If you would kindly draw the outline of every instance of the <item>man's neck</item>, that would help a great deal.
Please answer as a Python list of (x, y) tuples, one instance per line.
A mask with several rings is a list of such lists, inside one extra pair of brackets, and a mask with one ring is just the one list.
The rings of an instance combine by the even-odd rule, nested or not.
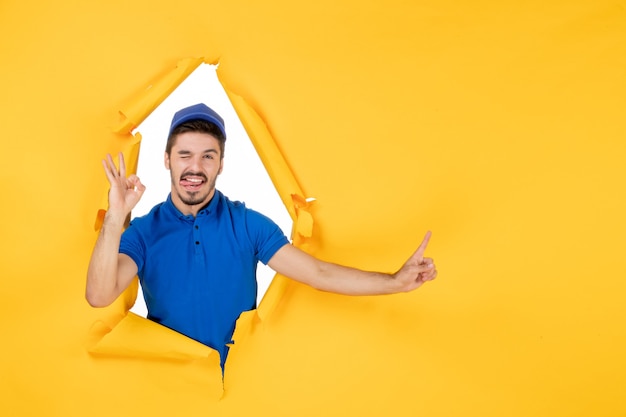
[(198, 213), (203, 209), (209, 205), (215, 195), (215, 188), (213, 191), (201, 202), (197, 204), (193, 205), (186, 204), (173, 190), (171, 194), (172, 196), (172, 202), (177, 209), (184, 215), (186, 216), (190, 215), (196, 218)]

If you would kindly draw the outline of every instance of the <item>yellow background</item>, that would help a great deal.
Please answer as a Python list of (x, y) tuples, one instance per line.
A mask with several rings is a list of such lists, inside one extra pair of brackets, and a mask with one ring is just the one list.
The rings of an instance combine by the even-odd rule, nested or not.
[[(2, 164), (0, 325), (3, 333), (0, 363), (0, 415), (13, 416), (261, 415), (528, 416), (626, 416), (625, 318), (626, 239), (625, 204), (626, 4), (622, 1), (320, 1), (316, 2), (178, 1), (163, 5), (149, 1), (35, 2), (4, 0), (0, 6)], [(287, 205), (293, 192), (317, 200), (307, 208), (288, 207), (304, 231), (312, 215), (312, 237), (297, 236), (297, 242), (320, 258), (367, 269), (395, 271), (412, 252), (427, 229), (434, 231), (428, 254), (438, 261), (439, 280), (411, 294), (353, 298), (319, 292), (278, 277), (256, 313), (245, 314), (240, 321), (222, 389), (216, 355), (207, 348), (125, 312), (134, 290), (108, 309), (91, 309), (84, 300), (85, 271), (96, 234), (94, 223), (106, 197), (107, 184), (99, 162), (106, 153), (123, 151), (134, 160), (138, 139), (128, 133), (162, 97), (150, 85), (167, 92), (194, 64), (219, 62), (218, 72)]]

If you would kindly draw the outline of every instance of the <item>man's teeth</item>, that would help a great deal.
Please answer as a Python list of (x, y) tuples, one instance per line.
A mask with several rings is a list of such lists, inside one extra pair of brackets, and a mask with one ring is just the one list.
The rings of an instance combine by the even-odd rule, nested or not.
[(190, 182), (199, 183), (203, 181), (201, 179), (193, 178), (188, 178), (186, 179)]

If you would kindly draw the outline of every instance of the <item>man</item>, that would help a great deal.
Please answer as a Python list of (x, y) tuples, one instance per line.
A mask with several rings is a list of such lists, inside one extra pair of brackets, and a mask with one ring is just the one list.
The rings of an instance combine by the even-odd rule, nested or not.
[(429, 232), (417, 250), (395, 274), (362, 271), (318, 260), (290, 244), (278, 227), (269, 219), (237, 202), (232, 202), (215, 188), (216, 179), (222, 171), (226, 136), (223, 119), (203, 103), (180, 110), (173, 116), (163, 162), (171, 175), (171, 192), (166, 201), (155, 206), (148, 215), (133, 220), (123, 233), (124, 223), (146, 189), (136, 175), (127, 176), (123, 156), (119, 154), (119, 170), (110, 155), (102, 163), (110, 185), (108, 209), (90, 261), (87, 275), (86, 298), (93, 307), (103, 307), (112, 303), (128, 286), (135, 276), (139, 277), (148, 310), (148, 318), (188, 336), (217, 350), (223, 367), (236, 320), (240, 313), (254, 308), (256, 300), (256, 266), (259, 260), (279, 273), (320, 290), (350, 295), (374, 295), (410, 291), (435, 278), (437, 273), (432, 259), (423, 257), (430, 236)]

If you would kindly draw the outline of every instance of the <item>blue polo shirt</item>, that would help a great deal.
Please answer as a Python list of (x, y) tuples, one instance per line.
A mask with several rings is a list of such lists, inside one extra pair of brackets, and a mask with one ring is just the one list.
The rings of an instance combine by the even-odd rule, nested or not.
[(133, 220), (122, 236), (119, 252), (131, 256), (138, 268), (138, 274), (148, 310), (148, 318), (211, 347), (219, 351), (223, 367), (237, 318), (242, 312), (255, 308), (257, 292), (256, 269), (258, 260), (266, 264), (271, 258), (288, 240), (277, 225), (267, 217), (246, 207), (242, 202), (231, 201), (216, 189), (215, 195), (206, 207), (200, 210), (196, 217), (183, 215), (174, 205), (170, 195), (165, 202), (158, 204), (146, 215)]

